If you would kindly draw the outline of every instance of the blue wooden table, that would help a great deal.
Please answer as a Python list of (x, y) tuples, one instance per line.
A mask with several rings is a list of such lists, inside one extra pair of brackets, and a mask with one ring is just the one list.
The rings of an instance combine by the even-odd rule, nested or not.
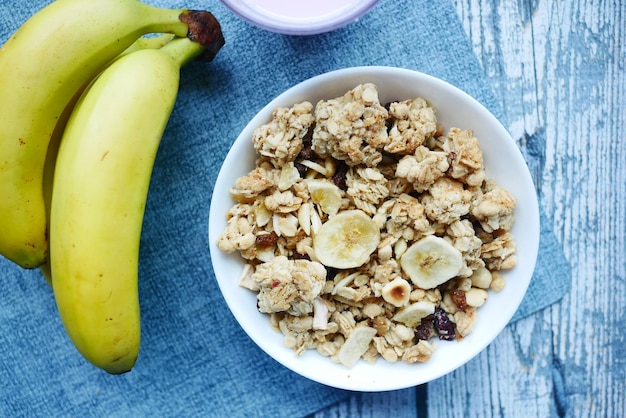
[[(385, 393), (355, 395), (348, 401), (319, 412), (315, 418), (348, 417), (488, 417), (492, 416), (571, 417), (626, 417), (626, 120), (626, 3), (617, 0), (602, 2), (543, 0), (508, 1), (500, 0), (455, 0), (456, 8), (486, 75), (493, 85), (504, 112), (503, 122), (525, 152), (531, 152), (539, 163), (530, 167), (541, 181), (538, 185), (543, 204), (572, 268), (572, 287), (561, 301), (506, 328), (490, 347), (462, 368), (425, 386)], [(545, 141), (545, 147), (533, 146), (538, 137)]]

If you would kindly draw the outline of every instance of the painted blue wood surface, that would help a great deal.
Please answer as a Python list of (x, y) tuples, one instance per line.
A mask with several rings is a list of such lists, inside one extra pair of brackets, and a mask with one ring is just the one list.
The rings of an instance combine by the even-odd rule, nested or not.
[(356, 394), (348, 401), (319, 412), (315, 418), (374, 417), (489, 417), (493, 416), (574, 417), (626, 417), (626, 44), (626, 3), (621, 1), (497, 0), (454, 0), (460, 18), (504, 110), (503, 121), (526, 155), (541, 196), (541, 200), (572, 267), (572, 288), (562, 300), (541, 312), (507, 327), (491, 346), (464, 367), (425, 386), (387, 393)]

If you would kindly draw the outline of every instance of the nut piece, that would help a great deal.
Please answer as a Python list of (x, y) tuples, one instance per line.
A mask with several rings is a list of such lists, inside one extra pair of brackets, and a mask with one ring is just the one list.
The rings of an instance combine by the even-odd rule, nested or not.
[(390, 282), (385, 285), (382, 290), (382, 296), (385, 301), (397, 307), (401, 307), (407, 304), (409, 301), (411, 290), (411, 285), (405, 280), (401, 278), (396, 278)]
[(479, 307), (483, 305), (486, 301), (488, 297), (487, 291), (477, 288), (472, 288), (465, 293), (466, 301), (467, 305), (474, 307)]
[(492, 275), (490, 271), (484, 267), (481, 267), (474, 271), (470, 278), (472, 282), (472, 286), (483, 289), (487, 289), (490, 287), (492, 280)]

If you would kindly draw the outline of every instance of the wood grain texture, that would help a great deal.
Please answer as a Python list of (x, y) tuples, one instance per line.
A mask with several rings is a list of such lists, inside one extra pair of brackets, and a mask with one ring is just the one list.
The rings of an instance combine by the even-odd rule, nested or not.
[(355, 394), (349, 401), (320, 412), (315, 418), (394, 416), (468, 417), (517, 416), (551, 417), (555, 416), (626, 417), (626, 135), (626, 3), (621, 1), (499, 0), (453, 0), (466, 32), (503, 109), (503, 123), (517, 140), (527, 159), (541, 196), (541, 202), (572, 266), (572, 288), (563, 300), (540, 312), (507, 327), (491, 346), (464, 367), (425, 386), (380, 394)]
[[(475, 373), (480, 375), (467, 382), (467, 387), (494, 382), (508, 382), (471, 401), (489, 407), (492, 415), (518, 415), (522, 412), (540, 416), (626, 416), (625, 389), (624, 335), (626, 290), (624, 199), (626, 195), (626, 112), (625, 66), (626, 46), (625, 6), (623, 2), (498, 1), (458, 0), (456, 6), (477, 55), (501, 102), (504, 112), (504, 122), (525, 153), (536, 178), (542, 201), (572, 266), (573, 281), (571, 290), (560, 303), (507, 329), (495, 344), (479, 357), (479, 365), (473, 363), (464, 369), (429, 386), (429, 398), (444, 396), (451, 402), (450, 380)], [(497, 368), (486, 381), (484, 371)]]

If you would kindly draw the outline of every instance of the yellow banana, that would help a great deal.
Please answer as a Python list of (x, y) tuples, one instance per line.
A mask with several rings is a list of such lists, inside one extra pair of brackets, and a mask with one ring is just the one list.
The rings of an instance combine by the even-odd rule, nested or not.
[(91, 363), (112, 374), (124, 373), (132, 368), (138, 355), (140, 342), (140, 313), (138, 295), (138, 261), (140, 236), (151, 173), (158, 146), (178, 93), (181, 66), (204, 51), (203, 47), (187, 38), (178, 38), (158, 50), (142, 50), (131, 53), (117, 60), (101, 74), (81, 97), (70, 118), (61, 142), (56, 163), (52, 197), (50, 231), (52, 283), (59, 314), (70, 338), (80, 353)]
[[(58, 119), (54, 130), (50, 140), (44, 166), (43, 183), (43, 193), (46, 210), (47, 219), (50, 219), (50, 209), (52, 193), (54, 169), (59, 146), (68, 119), (77, 101), (84, 89), (82, 87), (76, 95), (72, 98)], [(118, 56), (114, 60), (135, 51), (143, 49), (157, 49), (162, 47), (172, 40), (175, 35), (171, 34), (161, 34), (161, 35), (149, 37), (142, 37), (138, 39)], [(40, 266), (40, 270), (47, 283), (52, 287), (51, 268), (50, 263), (49, 258)], [(89, 84), (90, 80), (85, 85)]]
[(134, 0), (56, 0), (32, 16), (0, 49), (0, 138), (0, 253), (24, 268), (34, 268), (45, 262), (48, 250), (45, 207), (42, 193), (42, 178), (48, 144), (58, 119), (67, 105), (84, 83), (113, 58), (146, 33), (173, 33), (179, 36), (187, 36), (192, 25), (188, 22), (197, 12), (156, 8)]

